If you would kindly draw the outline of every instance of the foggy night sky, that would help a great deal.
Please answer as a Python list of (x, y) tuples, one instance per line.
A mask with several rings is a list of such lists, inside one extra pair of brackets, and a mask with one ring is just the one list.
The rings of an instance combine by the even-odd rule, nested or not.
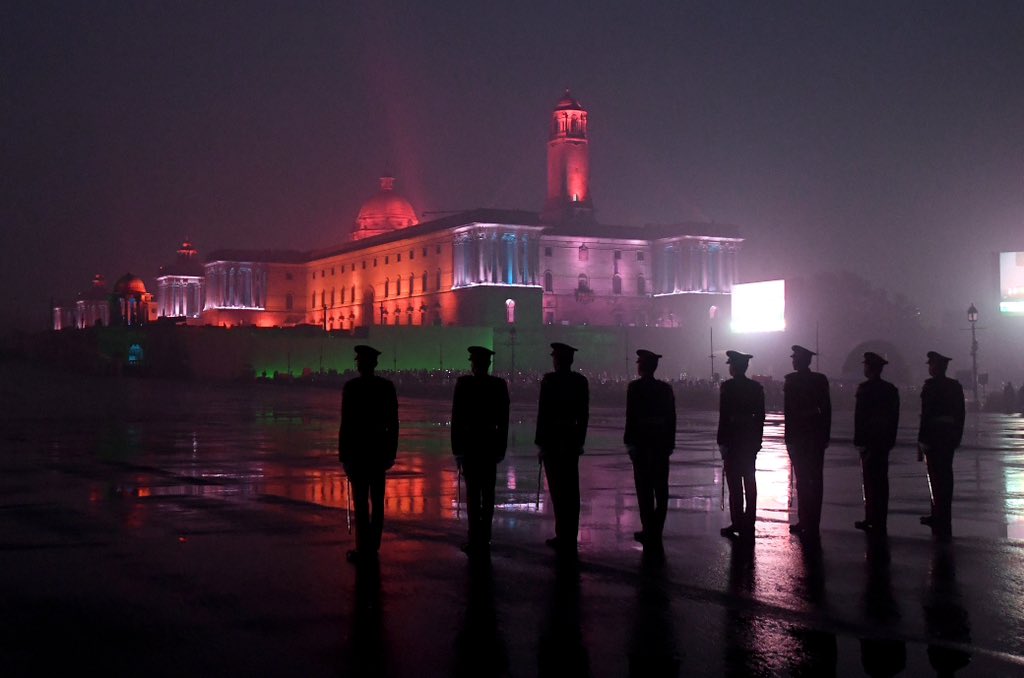
[(851, 270), (892, 291), (903, 291), (931, 324), (975, 301), (986, 319), (998, 313), (994, 251), (1024, 249), (1024, 4), (1018, 2), (754, 3), (198, 2), (5, 2), (0, 5), (0, 132), (3, 301), (0, 305), (0, 327), (48, 328), (50, 298), (71, 299), (99, 272), (111, 282), (129, 270), (155, 288), (155, 275), (187, 234), (203, 255), (221, 247), (306, 249), (341, 243), (386, 166), (398, 177), (396, 187), (421, 211), (497, 207), (539, 210), (544, 200), (548, 115), (567, 85), (590, 112), (592, 188), (597, 218), (604, 223), (638, 224), (703, 219), (737, 224), (747, 240), (740, 264), (743, 281), (793, 275), (797, 270)]

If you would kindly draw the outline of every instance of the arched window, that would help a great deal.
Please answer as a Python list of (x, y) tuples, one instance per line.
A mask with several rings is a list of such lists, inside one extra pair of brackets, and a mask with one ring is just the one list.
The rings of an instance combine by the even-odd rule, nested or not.
[(389, 297), (390, 289), (390, 280), (386, 278), (384, 288), (384, 296), (385, 298)]
[[(413, 274), (410, 274), (408, 281), (408, 295), (411, 296), (414, 294), (414, 281), (415, 279)], [(412, 324), (411, 322), (408, 324)]]
[(396, 296), (400, 296), (402, 292), (401, 287), (401, 278), (400, 276), (396, 278)]
[(622, 280), (620, 275), (617, 274), (613, 276), (612, 283), (612, 288), (613, 294), (618, 295), (622, 293)]
[(287, 293), (285, 299), (285, 306), (286, 310), (293, 310), (293, 297), (291, 293)]
[(356, 302), (356, 297), (355, 286), (353, 285), (350, 290), (351, 294), (350, 296), (351, 300), (351, 304)]
[(336, 289), (332, 288), (330, 298), (330, 306), (333, 307), (335, 306), (335, 290)]
[(440, 291), (441, 289), (441, 270), (437, 268), (436, 275), (436, 281), (435, 286), (436, 290)]
[(578, 261), (589, 261), (589, 248), (583, 243), (578, 249)]
[(589, 278), (585, 273), (581, 273), (578, 277), (578, 285), (577, 289), (580, 291), (590, 291)]
[(326, 300), (325, 291), (322, 290), (320, 294), (320, 304), (323, 308), (326, 304)]
[(314, 291), (311, 296), (311, 300), (310, 307), (312, 309), (316, 307), (316, 295), (315, 291)]
[(344, 288), (341, 288), (341, 293), (340, 302), (343, 306), (346, 302), (346, 288), (342, 287)]
[(428, 274), (425, 270), (422, 276), (422, 292), (428, 292)]
[(646, 283), (644, 275), (639, 275), (637, 279), (637, 295), (646, 295)]
[(553, 292), (553, 276), (551, 271), (545, 271), (544, 276), (544, 292)]
[(509, 324), (515, 324), (515, 307), (516, 305), (514, 299), (506, 299), (505, 303), (506, 311), (506, 322)]

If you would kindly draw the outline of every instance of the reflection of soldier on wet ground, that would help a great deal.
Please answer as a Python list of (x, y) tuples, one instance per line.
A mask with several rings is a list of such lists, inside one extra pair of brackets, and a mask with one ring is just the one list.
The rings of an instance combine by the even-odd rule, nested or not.
[(502, 677), (510, 675), (508, 653), (502, 637), (496, 607), (494, 578), (490, 559), (485, 557), (470, 562), (466, 606), (462, 626), (456, 638), (456, 654), (454, 675), (475, 678), (481, 678), (489, 676)]
[(931, 350), (926, 356), (930, 378), (926, 380), (921, 391), (921, 411), (918, 441), (919, 449), (919, 460), (922, 456), (926, 462), (931, 494), (931, 514), (920, 518), (922, 524), (930, 526), (935, 536), (947, 539), (951, 534), (951, 509), (954, 482), (953, 467), (954, 451), (961, 443), (965, 421), (965, 403), (963, 389), (959, 382), (946, 376), (947, 365), (951, 359)]
[(451, 425), (452, 451), (465, 480), (467, 511), (469, 521), (468, 541), (462, 548), (468, 553), (488, 549), (490, 541), (495, 499), (496, 467), (504, 458), (507, 446), (509, 413), (509, 395), (505, 380), (487, 373), (494, 352), (482, 346), (469, 346), (472, 374), (459, 377), (455, 385)]
[(555, 537), (545, 540), (547, 544), (561, 553), (569, 555), (576, 553), (580, 510), (579, 457), (583, 454), (589, 419), (589, 384), (584, 376), (571, 370), (576, 348), (562, 343), (551, 343), (554, 370), (543, 377), (540, 389), (535, 440), (546, 475), (555, 517)]
[(790, 526), (790, 532), (806, 538), (816, 539), (819, 534), (823, 495), (823, 467), (825, 450), (830, 442), (831, 420), (831, 405), (828, 379), (824, 375), (810, 370), (811, 359), (815, 353), (799, 345), (793, 345), (791, 355), (794, 372), (785, 375), (784, 401), (785, 440), (796, 478), (796, 485), (798, 500), (798, 523)]
[(343, 388), (339, 437), (339, 457), (351, 485), (356, 521), (356, 549), (348, 552), (350, 563), (376, 558), (380, 547), (383, 527), (385, 480), (385, 473), (395, 462), (398, 444), (398, 411), (396, 391), (392, 382), (374, 374), (380, 352), (369, 346), (358, 344), (355, 348), (358, 376), (346, 382)]
[(637, 353), (637, 370), (640, 378), (628, 384), (624, 439), (633, 467), (642, 530), (634, 534), (635, 539), (644, 544), (645, 548), (660, 549), (667, 512), (669, 472), (669, 458), (675, 446), (676, 420), (675, 397), (670, 384), (653, 377), (662, 356), (641, 348)]
[(895, 445), (899, 418), (899, 393), (895, 386), (881, 378), (883, 368), (888, 362), (878, 354), (865, 351), (863, 360), (865, 380), (857, 388), (854, 421), (854, 445), (858, 451), (862, 467), (865, 515), (865, 520), (855, 522), (855, 528), (867, 531), (885, 532), (887, 528), (887, 518), (889, 495), (888, 468), (890, 452)]
[[(1003, 392), (1003, 412), (1006, 414), (1014, 414), (1017, 410), (1017, 396), (1016, 391), (1013, 386), (1012, 382), (1008, 382), (1004, 385)], [(1024, 386), (1021, 386), (1022, 390), (1024, 390)]]
[(765, 417), (765, 400), (763, 386), (745, 376), (752, 355), (730, 350), (726, 352), (729, 371), (732, 378), (722, 383), (720, 389), (720, 412), (717, 436), (717, 443), (723, 458), (725, 479), (728, 486), (731, 525), (721, 529), (721, 535), (729, 537), (753, 537), (756, 518), (757, 489), (755, 476), (756, 456), (761, 447)]
[(927, 652), (931, 666), (939, 676), (953, 676), (958, 670), (967, 666), (971, 660), (971, 654), (967, 649), (972, 643), (969, 615), (963, 604), (963, 597), (956, 582), (954, 554), (949, 544), (938, 543), (933, 546), (928, 588), (923, 604), (928, 647)]
[(350, 656), (339, 673), (344, 674), (372, 676), (388, 675), (386, 660), (387, 656), (381, 600), (380, 564), (378, 559), (366, 559), (360, 563), (356, 572), (349, 640)]
[(860, 639), (861, 663), (865, 673), (873, 678), (888, 678), (902, 672), (906, 667), (906, 642), (898, 638), (894, 626), (898, 624), (900, 612), (892, 591), (890, 565), (890, 555), (887, 537), (879, 533), (869, 535), (865, 563), (867, 571), (867, 583), (863, 601), (866, 618), (875, 634)]
[(589, 664), (589, 654), (584, 641), (579, 563), (574, 559), (560, 558), (556, 563), (554, 580), (551, 585), (547, 608), (542, 622), (538, 642), (538, 676), (555, 678), (578, 677), (582, 678), (591, 675)]
[(629, 643), (628, 656), (629, 676), (639, 678), (665, 678), (678, 676), (681, 662), (681, 654), (676, 641), (671, 585), (661, 554), (645, 550), (639, 575), (632, 633)]

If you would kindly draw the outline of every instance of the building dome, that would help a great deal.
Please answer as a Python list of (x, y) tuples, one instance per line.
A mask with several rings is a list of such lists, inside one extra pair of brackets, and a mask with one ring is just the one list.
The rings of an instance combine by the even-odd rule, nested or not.
[(113, 289), (113, 295), (121, 297), (136, 294), (147, 294), (145, 285), (142, 279), (130, 273), (127, 273), (115, 282)]
[(416, 225), (419, 223), (415, 210), (409, 201), (394, 191), (394, 177), (384, 176), (380, 180), (380, 191), (364, 203), (358, 215), (353, 233), (353, 239), (360, 239)]
[(567, 87), (562, 97), (555, 106), (555, 110), (582, 110), (582, 106), (571, 94), (569, 89)]

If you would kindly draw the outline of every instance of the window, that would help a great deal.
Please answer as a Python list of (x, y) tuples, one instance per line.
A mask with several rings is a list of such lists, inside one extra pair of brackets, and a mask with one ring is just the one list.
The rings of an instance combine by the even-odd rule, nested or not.
[(512, 299), (506, 299), (505, 303), (506, 311), (506, 322), (509, 324), (515, 324), (515, 301)]
[(415, 250), (413, 249), (412, 248), (409, 252), (409, 259), (412, 260), (414, 259), (415, 254)]
[(396, 262), (401, 262), (402, 259), (400, 258), (402, 257), (401, 253), (398, 253), (396, 256)]
[(637, 294), (642, 295), (646, 295), (646, 282), (644, 276), (640, 275), (637, 280)]
[(423, 247), (423, 251), (422, 252), (423, 256), (427, 256), (428, 254), (428, 249), (427, 247)]
[(346, 288), (342, 287), (341, 289), (341, 293), (340, 302), (342, 305), (346, 303)]
[(350, 295), (351, 303), (355, 304), (356, 300), (356, 297), (355, 286), (353, 285), (350, 290)]
[(325, 277), (326, 273), (326, 271), (325, 269), (321, 271), (321, 276), (322, 278)]
[(436, 278), (435, 289), (438, 291), (442, 290), (441, 289), (441, 270), (437, 268), (436, 274)]
[(436, 252), (437, 254), (441, 254), (442, 247), (439, 243), (437, 246), (436, 244)]
[(396, 280), (396, 296), (400, 296), (402, 292), (401, 285), (401, 277), (397, 277)]
[(614, 253), (614, 260), (619, 261), (617, 260), (621, 260), (622, 256), (622, 254), (620, 250), (615, 250)]
[(578, 285), (577, 289), (580, 291), (590, 291), (589, 278), (586, 274), (582, 273), (578, 277)]
[(312, 309), (316, 307), (316, 294), (314, 291), (311, 296), (311, 301), (310, 308)]
[(335, 290), (336, 289), (332, 288), (330, 296), (330, 306), (333, 307), (335, 306)]
[(289, 280), (293, 280), (293, 274), (290, 272), (286, 272), (285, 275), (285, 279), (291, 281)]
[(378, 260), (375, 256), (373, 259), (373, 267), (377, 267), (378, 263)]
[(544, 276), (544, 292), (553, 292), (553, 275), (551, 271), (545, 271)]
[(335, 274), (335, 267), (331, 267), (331, 275), (334, 276)]
[(316, 276), (315, 270), (313, 273), (312, 271), (312, 279), (315, 280)]
[(385, 256), (384, 261), (384, 263), (385, 265), (389, 263), (389, 256)]
[(410, 273), (408, 283), (408, 293), (411, 297), (414, 293), (414, 282), (415, 278), (413, 274)]
[(636, 254), (636, 261), (641, 262), (645, 261), (645, 256), (644, 252), (640, 251), (639, 250)]
[(552, 248), (550, 247), (545, 247), (544, 250), (544, 255), (548, 257), (552, 256)]
[(589, 261), (589, 248), (584, 244), (578, 248), (578, 261)]
[(321, 307), (327, 306), (325, 302), (326, 300), (325, 294), (325, 291), (322, 290), (320, 294), (320, 303)]
[(617, 295), (622, 294), (622, 280), (621, 276), (616, 274), (612, 279), (612, 292)]
[(384, 286), (384, 296), (386, 299), (389, 295), (390, 291), (390, 280), (386, 278)]
[(367, 267), (366, 260), (362, 260), (362, 268), (364, 271)]
[(293, 310), (293, 297), (291, 293), (287, 293), (285, 299), (285, 309), (291, 311), (289, 310)]
[(422, 292), (428, 292), (428, 275), (426, 271), (422, 275)]

